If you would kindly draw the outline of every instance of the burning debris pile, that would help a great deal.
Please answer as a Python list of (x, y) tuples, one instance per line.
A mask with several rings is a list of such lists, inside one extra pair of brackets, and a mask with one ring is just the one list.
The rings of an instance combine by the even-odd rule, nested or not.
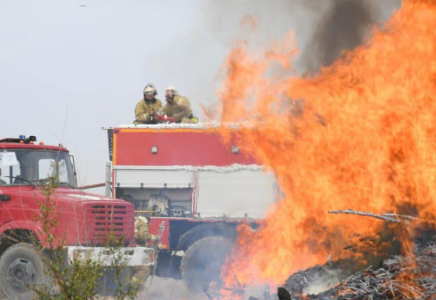
[[(329, 211), (334, 214), (348, 214), (369, 217), (383, 220), (389, 222), (385, 228), (375, 236), (359, 238), (360, 245), (352, 245), (344, 249), (350, 249), (355, 253), (361, 253), (363, 257), (353, 256), (313, 267), (303, 271), (299, 271), (290, 276), (283, 287), (278, 289), (279, 300), (290, 299), (298, 300), (302, 298), (306, 300), (351, 299), (436, 299), (436, 234), (428, 222), (409, 215), (386, 214), (380, 215), (359, 211), (345, 210), (343, 211)], [(368, 240), (370, 244), (374, 251), (368, 251)], [(361, 270), (355, 272), (356, 268)]]
[[(421, 300), (436, 299), (436, 233), (431, 222), (408, 215), (400, 215), (389, 213), (380, 215), (368, 212), (349, 210), (330, 211), (331, 214), (343, 214), (368, 217), (385, 221), (380, 231), (370, 236), (361, 236), (357, 234), (350, 238), (351, 244), (343, 248), (351, 254), (344, 258), (332, 260), (330, 255), (325, 264), (311, 267), (305, 270), (300, 270), (291, 275), (282, 287), (279, 287), (277, 293), (271, 293), (268, 285), (262, 296), (250, 297), (251, 300), (298, 300), (369, 299), (416, 299)], [(246, 286), (242, 285), (235, 276), (236, 285), (218, 290), (204, 290), (210, 300), (225, 300), (246, 299)]]
[(303, 299), (307, 300), (316, 299), (321, 299), (325, 300), (332, 299), (419, 299), (436, 299), (436, 245), (431, 246), (421, 247), (414, 252), (414, 257), (406, 256), (394, 256), (384, 261), (381, 267), (377, 269), (370, 267), (362, 271), (355, 273), (326, 291), (314, 295), (309, 293), (303, 296), (303, 291), (310, 288), (312, 284), (317, 285), (322, 284), (319, 280), (315, 282), (311, 282), (309, 278), (331, 278), (334, 271), (327, 265), (314, 267), (305, 271), (301, 271), (291, 276), (284, 287), (279, 288), (279, 300), (292, 299), (296, 300)]
[[(277, 294), (271, 293), (268, 285), (262, 296), (250, 296), (250, 300), (313, 300), (354, 299), (358, 300), (407, 299), (427, 300), (436, 298), (436, 233), (429, 222), (409, 215), (397, 215), (392, 213), (380, 215), (360, 211), (344, 210), (342, 211), (329, 211), (333, 214), (345, 214), (369, 217), (386, 221), (382, 230), (375, 235), (362, 237), (357, 235), (352, 238), (352, 244), (343, 249), (351, 251), (348, 257), (333, 261), (329, 255), (326, 263), (295, 272), (288, 278), (283, 286), (278, 288)], [(235, 276), (236, 286), (225, 287), (220, 290), (209, 289), (204, 291), (210, 300), (225, 300), (246, 299), (246, 289)]]

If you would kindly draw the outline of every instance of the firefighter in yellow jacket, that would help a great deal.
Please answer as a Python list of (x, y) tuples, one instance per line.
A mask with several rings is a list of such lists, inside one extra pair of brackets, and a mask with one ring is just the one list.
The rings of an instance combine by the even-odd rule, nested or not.
[(163, 109), (163, 113), (169, 117), (172, 117), (176, 123), (183, 123), (194, 124), (198, 123), (198, 120), (193, 114), (190, 103), (187, 97), (179, 95), (178, 91), (174, 87), (170, 86), (166, 89), (166, 100), (167, 102)]
[(134, 233), (136, 242), (141, 245), (145, 247), (146, 242), (153, 242), (157, 241), (158, 237), (149, 233), (149, 223), (147, 218), (142, 216), (138, 216), (140, 217), (135, 217), (135, 229)]
[(143, 90), (144, 98), (139, 101), (135, 108), (135, 119), (134, 124), (155, 124), (157, 123), (154, 117), (157, 114), (162, 110), (162, 102), (156, 97), (157, 91), (153, 84), (149, 83)]
[[(135, 239), (138, 245), (142, 246), (146, 246), (146, 242), (152, 242), (156, 243), (159, 239), (158, 236), (153, 235), (149, 233), (149, 222), (147, 218), (143, 216), (138, 216), (140, 217), (135, 217), (135, 228), (134, 233)], [(132, 283), (138, 286), (140, 290), (144, 288), (145, 282), (150, 274), (150, 268), (146, 266), (137, 266), (136, 269), (136, 274), (132, 279)]]

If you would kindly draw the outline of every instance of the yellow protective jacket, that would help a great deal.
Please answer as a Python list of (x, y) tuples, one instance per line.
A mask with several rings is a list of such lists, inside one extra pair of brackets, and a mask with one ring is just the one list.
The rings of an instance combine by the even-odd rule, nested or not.
[(198, 119), (193, 116), (193, 114), (190, 103), (187, 97), (183, 96), (175, 96), (174, 100), (175, 104), (171, 104), (167, 102), (163, 109), (163, 113), (168, 116), (174, 118), (176, 123), (198, 123)]
[(148, 241), (154, 241), (158, 238), (157, 237), (149, 233), (149, 227), (147, 219), (145, 217), (139, 216), (141, 217), (135, 217), (135, 229), (134, 233), (135, 239), (138, 244), (144, 245)]
[(162, 108), (162, 103), (159, 99), (155, 98), (155, 99), (150, 101), (142, 99), (138, 102), (135, 108), (135, 119), (134, 124), (155, 124), (155, 123), (152, 119), (152, 115), (159, 112)]

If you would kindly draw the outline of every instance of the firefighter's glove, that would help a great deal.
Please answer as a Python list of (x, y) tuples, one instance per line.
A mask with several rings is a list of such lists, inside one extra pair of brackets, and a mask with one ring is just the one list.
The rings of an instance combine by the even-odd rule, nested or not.
[(158, 242), (159, 240), (159, 236), (155, 235), (151, 235), (151, 241), (154, 242)]

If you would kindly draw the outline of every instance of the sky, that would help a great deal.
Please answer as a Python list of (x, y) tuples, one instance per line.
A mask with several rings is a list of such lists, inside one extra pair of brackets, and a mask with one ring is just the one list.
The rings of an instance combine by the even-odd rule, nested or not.
[[(245, 39), (258, 49), (263, 49), (293, 29), (298, 47), (302, 49), (307, 45), (319, 19), (327, 9), (326, 1), (305, 0), (106, 0), (0, 0), (0, 95), (1, 115), (0, 138), (23, 135), (35, 135), (46, 144), (63, 144), (75, 156), (79, 185), (99, 183), (104, 181), (105, 164), (108, 160), (107, 134), (101, 127), (112, 127), (122, 124), (131, 124), (134, 119), (134, 107), (142, 97), (142, 90), (150, 81), (158, 88), (158, 98), (164, 100), (165, 86), (173, 85), (190, 99), (195, 113), (202, 119), (200, 104), (208, 106), (216, 103), (218, 89), (223, 76), (223, 64), (235, 40)], [(254, 33), (240, 24), (245, 15), (253, 15), (259, 23), (259, 29)], [(386, 0), (380, 7), (381, 19), (386, 18), (400, 1), (396, 0)]]

